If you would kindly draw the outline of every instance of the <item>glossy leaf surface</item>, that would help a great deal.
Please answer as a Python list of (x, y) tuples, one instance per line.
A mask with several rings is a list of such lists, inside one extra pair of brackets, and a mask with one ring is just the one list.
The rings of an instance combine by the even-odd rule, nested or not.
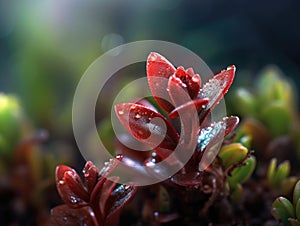
[(123, 103), (115, 105), (115, 110), (120, 121), (129, 133), (139, 140), (148, 144), (153, 147), (159, 147), (164, 148), (171, 149), (175, 148), (177, 143), (179, 139), (179, 135), (167, 119), (160, 114), (144, 106), (131, 103)]

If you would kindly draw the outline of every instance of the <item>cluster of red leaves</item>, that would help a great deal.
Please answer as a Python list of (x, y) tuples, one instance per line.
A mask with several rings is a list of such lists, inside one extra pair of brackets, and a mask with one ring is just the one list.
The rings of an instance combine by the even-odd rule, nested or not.
[[(119, 143), (117, 152), (121, 152), (122, 159), (112, 160), (101, 172), (89, 161), (83, 169), (85, 181), (85, 186), (77, 173), (72, 169), (66, 166), (58, 166), (56, 172), (56, 183), (58, 191), (62, 199), (67, 204), (56, 207), (52, 210), (53, 221), (58, 225), (118, 225), (120, 212), (123, 207), (135, 193), (136, 188), (129, 185), (117, 185), (118, 177), (106, 178), (117, 165), (118, 160), (124, 161), (129, 158), (136, 162), (136, 166), (154, 164), (163, 160), (171, 154), (177, 146), (180, 139), (179, 129), (173, 119), (179, 117), (183, 113), (188, 115), (192, 109), (196, 109), (200, 127), (195, 135), (190, 138), (197, 140), (197, 147), (190, 161), (177, 173), (171, 178), (171, 182), (181, 186), (201, 186), (205, 174), (200, 174), (199, 163), (205, 151), (221, 141), (238, 125), (238, 118), (233, 116), (227, 117), (220, 121), (211, 123), (208, 117), (210, 113), (228, 91), (234, 79), (235, 67), (231, 66), (217, 74), (213, 78), (203, 85), (200, 75), (194, 73), (192, 68), (185, 69), (181, 67), (176, 68), (162, 56), (156, 53), (150, 53), (147, 62), (147, 73), (149, 86), (154, 98), (161, 109), (165, 111), (167, 116), (163, 116), (151, 103), (145, 100), (141, 100), (135, 103), (120, 103), (115, 106), (116, 113), (120, 121), (130, 134), (139, 141), (154, 148), (148, 152), (140, 152), (130, 149)], [(157, 118), (164, 122), (165, 128), (159, 123), (155, 123), (154, 118)], [(161, 142), (157, 146), (157, 140)], [(179, 158), (172, 161), (180, 161)]]
[(61, 205), (53, 208), (51, 212), (53, 223), (56, 225), (70, 225), (74, 226), (78, 225), (101, 226), (110, 226), (119, 225), (119, 216), (122, 208), (134, 195), (136, 191), (136, 187), (129, 185), (117, 185), (118, 177), (113, 177), (107, 178), (112, 171), (117, 167), (118, 163), (122, 158), (122, 156), (117, 156), (117, 158), (112, 160), (99, 172), (98, 168), (93, 163), (88, 161), (83, 169), (83, 173), (85, 181), (85, 186), (76, 171), (69, 167), (61, 165), (56, 168), (56, 183), (59, 194), (66, 205)]
[[(138, 101), (137, 103), (120, 103), (115, 106), (116, 113), (121, 123), (131, 135), (142, 143), (144, 143), (154, 148), (148, 158), (144, 159), (142, 163), (135, 163), (150, 166), (167, 158), (174, 150), (177, 147), (180, 137), (176, 123), (173, 119), (182, 116), (190, 120), (191, 111), (195, 108), (198, 114), (200, 128), (197, 128), (197, 133), (191, 135), (191, 139), (197, 140), (198, 145), (191, 159), (182, 169), (179, 173), (172, 177), (173, 182), (182, 185), (192, 185), (199, 184), (199, 164), (204, 152), (219, 142), (233, 130), (238, 125), (238, 118), (234, 116), (226, 117), (220, 121), (211, 123), (208, 117), (210, 113), (228, 91), (233, 81), (235, 72), (235, 67), (231, 66), (216, 75), (206, 83), (202, 85), (202, 80), (200, 75), (194, 73), (192, 68), (185, 69), (181, 66), (176, 68), (166, 59), (157, 53), (150, 53), (147, 62), (147, 71), (148, 83), (153, 96), (158, 104), (166, 113), (167, 117), (163, 116), (153, 105), (145, 100)], [(121, 147), (120, 153), (133, 156), (140, 152)], [(165, 130), (160, 123), (153, 122), (152, 118), (159, 118), (167, 128)], [(191, 131), (191, 128), (184, 127), (180, 131)], [(176, 158), (173, 163), (180, 162), (180, 158)], [(151, 128), (155, 128), (155, 132), (151, 131)], [(156, 170), (157, 175), (161, 173)], [(157, 146), (157, 141), (162, 141), (160, 142)], [(187, 126), (194, 126), (190, 124)]]

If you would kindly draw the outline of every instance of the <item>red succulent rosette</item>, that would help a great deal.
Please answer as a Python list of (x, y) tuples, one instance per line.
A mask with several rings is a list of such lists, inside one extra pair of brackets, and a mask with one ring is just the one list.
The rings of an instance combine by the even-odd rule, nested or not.
[(92, 162), (88, 161), (84, 167), (83, 172), (85, 183), (83, 183), (80, 177), (74, 169), (64, 165), (57, 166), (56, 171), (56, 184), (58, 192), (65, 204), (56, 207), (51, 210), (52, 220), (55, 225), (70, 225), (109, 226), (118, 225), (120, 212), (122, 208), (134, 195), (136, 191), (136, 187), (129, 185), (118, 184), (118, 177), (108, 177), (111, 172), (115, 169), (122, 158), (122, 156), (117, 156), (117, 158), (111, 160), (99, 173), (99, 170)]
[[(133, 137), (141, 142), (151, 146), (154, 150), (150, 150), (149, 158), (145, 159), (143, 164), (150, 166), (167, 158), (174, 150), (178, 144), (180, 137), (178, 122), (174, 121), (182, 112), (186, 118), (192, 110), (196, 108), (199, 118), (199, 125), (198, 132), (195, 136), (190, 138), (197, 140), (197, 147), (190, 161), (185, 165), (181, 171), (185, 173), (192, 171), (196, 174), (200, 168), (199, 164), (204, 152), (219, 142), (233, 130), (238, 125), (238, 118), (234, 116), (226, 117), (218, 122), (210, 122), (208, 117), (214, 108), (228, 91), (233, 81), (235, 73), (235, 66), (230, 66), (216, 75), (206, 83), (202, 84), (202, 80), (200, 75), (195, 73), (192, 68), (185, 69), (181, 66), (175, 68), (169, 61), (159, 54), (151, 52), (147, 60), (147, 76), (150, 89), (155, 100), (158, 105), (165, 113), (160, 113), (159, 110), (145, 100), (140, 101), (136, 103), (120, 103), (115, 106), (116, 113), (120, 121), (125, 128)], [(124, 149), (127, 154), (131, 151), (126, 148), (121, 148), (121, 154)], [(180, 157), (173, 159), (173, 163), (180, 162)], [(157, 123), (152, 119), (154, 118), (159, 119)], [(180, 128), (186, 131), (190, 128)], [(130, 156), (135, 156), (131, 152)]]

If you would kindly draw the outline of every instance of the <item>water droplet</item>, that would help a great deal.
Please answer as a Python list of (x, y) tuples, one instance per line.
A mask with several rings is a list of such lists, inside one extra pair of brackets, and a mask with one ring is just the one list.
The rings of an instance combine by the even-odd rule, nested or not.
[(63, 217), (63, 221), (67, 221), (69, 219), (67, 217)]
[(123, 110), (119, 110), (118, 113), (119, 115), (123, 115), (124, 113), (124, 111)]
[(198, 150), (201, 152), (206, 148), (211, 141), (215, 138), (223, 131), (225, 131), (226, 127), (226, 123), (225, 123), (222, 121), (215, 123), (208, 127), (201, 129), (201, 130), (199, 134), (197, 142), (198, 144)]
[(104, 165), (107, 166), (109, 165), (109, 162), (105, 162)]
[(124, 189), (127, 190), (130, 188), (130, 185), (124, 185)]
[(133, 110), (136, 108), (136, 105), (132, 105), (130, 109)]
[(122, 154), (118, 154), (117, 156), (116, 154), (116, 159), (121, 160), (122, 158)]
[(66, 182), (63, 180), (59, 180), (59, 184), (62, 185)]
[(151, 54), (150, 58), (149, 56), (149, 61), (156, 61), (157, 58), (156, 54)]
[(79, 198), (74, 196), (70, 196), (70, 199), (73, 204), (75, 204), (79, 202), (81, 200)]
[(155, 165), (152, 161), (148, 161), (144, 164), (148, 167), (154, 167)]
[(66, 173), (70, 176), (72, 177), (73, 175), (72, 171), (67, 171)]
[(192, 80), (193, 82), (197, 83), (201, 82), (200, 81), (199, 75), (195, 74), (197, 75), (193, 75)]
[(136, 119), (140, 119), (141, 117), (141, 115), (140, 114), (136, 114), (135, 117)]
[(234, 65), (230, 65), (232, 66), (229, 66), (228, 65), (227, 70), (234, 70), (235, 72), (236, 68)]

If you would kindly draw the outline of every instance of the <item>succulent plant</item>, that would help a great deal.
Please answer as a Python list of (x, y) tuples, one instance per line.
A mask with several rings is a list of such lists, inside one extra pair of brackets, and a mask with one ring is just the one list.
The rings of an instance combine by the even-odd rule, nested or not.
[(300, 225), (300, 181), (298, 181), (295, 186), (294, 188), (293, 197), (293, 203), (286, 198), (284, 197), (279, 197), (273, 202), (272, 207), (272, 213), (275, 218), (279, 221), (283, 223), (284, 226), (291, 226), (289, 225), (295, 226)]
[[(270, 220), (271, 212), (276, 219), (286, 225), (299, 225), (299, 182), (295, 185), (293, 205), (288, 199), (281, 197), (277, 198), (271, 207), (271, 202), (279, 195), (289, 195), (298, 177), (290, 176), (292, 164), (286, 160), (286, 154), (293, 156), (293, 152), (280, 153), (279, 148), (291, 144), (298, 131), (287, 124), (284, 128), (269, 125), (271, 121), (292, 117), (294, 121), (297, 117), (293, 108), (292, 87), (272, 71), (264, 74), (257, 85), (257, 97), (244, 90), (238, 92), (242, 108), (246, 113), (242, 114), (243, 120), (236, 132), (232, 133), (240, 121), (236, 116), (226, 117), (216, 122), (212, 121), (211, 114), (214, 108), (228, 91), (234, 79), (235, 67), (230, 66), (202, 85), (202, 78), (190, 68), (175, 67), (165, 58), (157, 53), (150, 53), (147, 62), (147, 73), (149, 86), (154, 98), (141, 99), (134, 102), (115, 104), (115, 110), (117, 117), (128, 133), (118, 137), (115, 143), (115, 151), (110, 152), (117, 155), (101, 172), (89, 160), (83, 170), (85, 180), (84, 183), (74, 169), (63, 165), (58, 166), (56, 172), (56, 184), (60, 195), (65, 204), (52, 208), (52, 220), (57, 225), (101, 225), (136, 224), (157, 225), (168, 224), (172, 225), (243, 224), (275, 224), (275, 220)], [(165, 174), (164, 168), (155, 168), (159, 163), (166, 160), (169, 165), (181, 164), (180, 170), (157, 184), (144, 187), (137, 187), (132, 184), (118, 184), (119, 178), (114, 176), (108, 177), (120, 162), (134, 164), (136, 170), (157, 178)], [(183, 149), (169, 160), (168, 158), (182, 142), (181, 138), (182, 134), (197, 143), (189, 160), (183, 163), (181, 157), (186, 154)], [(131, 142), (134, 138), (149, 150), (141, 152), (124, 145), (122, 141)], [(182, 123), (182, 118), (190, 116), (195, 111), (197, 116), (197, 121), (194, 125)], [(269, 117), (270, 112), (263, 110), (264, 105), (279, 112), (275, 118)], [(216, 152), (207, 166), (201, 161)], [(130, 222), (123, 221), (132, 210), (134, 213)], [(189, 126), (197, 126), (196, 132), (192, 133)], [(132, 203), (127, 202), (133, 198)], [(288, 92), (284, 93), (284, 87)]]
[[(164, 192), (166, 198), (174, 194), (171, 184), (183, 192), (182, 199), (177, 196), (173, 202), (178, 202), (182, 205), (188, 205), (189, 196), (195, 192), (199, 192), (195, 196), (195, 200), (199, 199), (198, 208), (199, 208), (196, 219), (204, 219), (209, 221), (206, 215), (217, 200), (226, 198), (228, 194), (228, 182), (233, 190), (250, 177), (255, 167), (255, 159), (241, 143), (235, 143), (224, 145), (212, 163), (203, 170), (200, 165), (203, 155), (214, 149), (238, 124), (238, 118), (234, 116), (227, 117), (218, 122), (211, 122), (209, 118), (210, 113), (227, 92), (233, 82), (235, 67), (231, 66), (216, 75), (206, 83), (202, 85), (201, 77), (190, 68), (186, 69), (182, 67), (175, 68), (167, 59), (156, 53), (150, 53), (147, 62), (147, 72), (149, 87), (156, 102), (156, 106), (145, 100), (141, 100), (135, 103), (120, 103), (115, 106), (115, 110), (120, 121), (129, 133), (136, 139), (154, 147), (157, 140), (161, 141), (157, 146), (150, 150), (148, 154), (143, 154), (143, 158), (138, 158), (139, 152), (126, 148), (119, 143), (119, 153), (130, 156), (134, 156), (133, 160), (136, 164), (153, 167), (168, 157), (174, 150), (178, 144), (180, 135), (178, 126), (172, 119), (188, 115), (195, 107), (199, 116), (199, 126), (197, 134), (191, 134), (190, 139), (197, 140), (197, 146), (190, 160), (174, 175), (167, 180), (163, 182), (168, 193)], [(179, 208), (167, 213), (152, 209), (157, 215), (153, 219), (162, 223), (181, 219), (180, 223), (185, 221), (184, 209), (182, 213)], [(153, 118), (159, 118), (166, 124), (166, 130), (151, 120)], [(151, 128), (155, 128), (155, 137), (151, 140), (147, 139), (151, 134)], [(179, 163), (181, 159), (175, 158), (172, 163)], [(163, 78), (167, 81), (158, 83), (159, 78)], [(159, 177), (162, 172), (156, 172), (155, 176)], [(190, 130), (187, 128), (181, 128), (181, 131)], [(199, 200), (210, 197), (208, 201)], [(188, 98), (183, 98), (188, 93)]]
[[(172, 179), (176, 183), (178, 177), (182, 177), (181, 181), (190, 177), (181, 173), (188, 174), (192, 177), (199, 174), (199, 163), (205, 150), (210, 148), (233, 130), (238, 123), (238, 118), (233, 116), (228, 117), (218, 122), (209, 123), (207, 117), (228, 90), (232, 83), (235, 71), (235, 66), (228, 67), (228, 69), (223, 71), (201, 87), (201, 77), (190, 68), (186, 70), (182, 67), (175, 68), (169, 61), (162, 56), (156, 53), (151, 53), (148, 58), (147, 63), (147, 72), (149, 87), (157, 103), (168, 115), (167, 117), (163, 116), (155, 107), (145, 100), (135, 103), (120, 103), (115, 106), (115, 110), (120, 121), (129, 133), (135, 138), (140, 141), (156, 147), (152, 150), (150, 150), (153, 154), (141, 164), (148, 165), (159, 162), (166, 158), (175, 149), (178, 144), (180, 136), (178, 130), (178, 126), (171, 121), (171, 118), (177, 118), (181, 114), (187, 113), (187, 118), (190, 111), (194, 108), (198, 111), (199, 117), (200, 128), (197, 129), (198, 134), (192, 134), (191, 139), (197, 140), (198, 144), (191, 161), (186, 165)], [(166, 129), (151, 121), (154, 118), (159, 118), (166, 124)], [(167, 82), (157, 83), (160, 78), (166, 79)], [(190, 128), (185, 127), (180, 130), (190, 131)], [(157, 140), (161, 140), (160, 144), (156, 145)], [(173, 161), (181, 162), (180, 158)], [(188, 99), (183, 97), (188, 93)], [(152, 139), (147, 139), (153, 133)], [(190, 181), (186, 181), (187, 184), (194, 183)], [(151, 128), (155, 128), (155, 132), (151, 131)], [(164, 95), (165, 99), (161, 98)]]
[(268, 185), (271, 189), (281, 191), (282, 194), (287, 194), (291, 191), (295, 184), (297, 180), (297, 177), (294, 177), (290, 176), (289, 178), (290, 170), (290, 162), (286, 160), (277, 166), (277, 161), (274, 157), (270, 162), (268, 169), (267, 175), (267, 179)]
[(272, 136), (276, 137), (288, 134), (293, 128), (292, 122), (295, 121), (296, 112), (295, 93), (292, 83), (285, 78), (277, 67), (273, 66), (269, 66), (262, 71), (256, 83), (255, 91), (252, 92), (245, 88), (241, 87), (237, 89), (233, 99), (234, 103), (233, 107), (236, 113), (243, 117), (251, 117), (259, 120), (264, 124)]
[(118, 156), (116, 159), (112, 159), (99, 173), (99, 170), (92, 162), (88, 161), (83, 169), (83, 173), (85, 180), (85, 187), (76, 171), (69, 167), (64, 165), (57, 166), (56, 171), (56, 185), (60, 196), (67, 205), (61, 205), (54, 208), (51, 213), (53, 222), (57, 225), (93, 225), (97, 226), (114, 225), (118, 225), (120, 212), (123, 206), (132, 198), (136, 191), (136, 187), (129, 185), (117, 185), (118, 177), (108, 177), (111, 172), (115, 169), (122, 156)]

